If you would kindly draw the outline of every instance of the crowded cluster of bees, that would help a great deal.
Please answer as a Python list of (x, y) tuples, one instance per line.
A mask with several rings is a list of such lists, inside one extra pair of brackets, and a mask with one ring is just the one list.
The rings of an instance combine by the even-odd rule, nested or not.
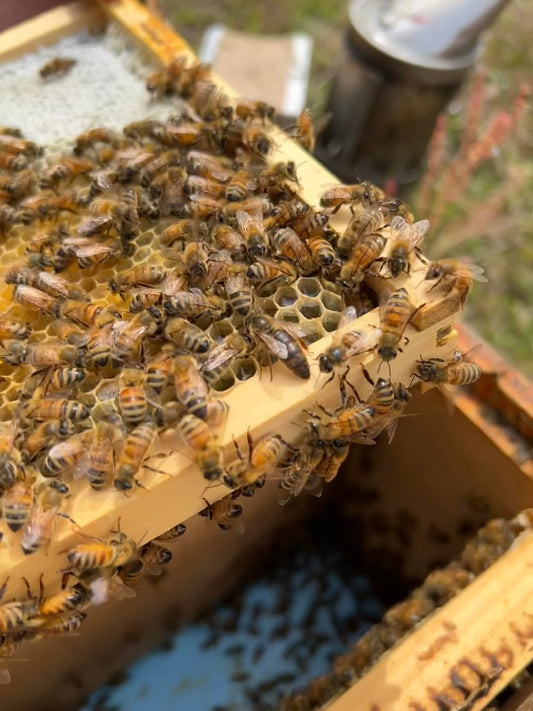
[[(241, 515), (238, 495), (251, 495), (269, 477), (279, 479), (282, 504), (306, 489), (315, 491), (336, 475), (352, 443), (371, 444), (385, 430), (390, 440), (410, 398), (409, 386), (419, 381), (440, 386), (471, 383), (479, 377), (480, 369), (457, 354), (451, 361), (422, 355), (413, 366), (412, 383), (392, 383), (390, 364), (402, 349), (405, 330), (417, 311), (408, 288), (396, 281), (415, 270), (435, 293), (455, 293), (463, 305), (475, 279), (485, 279), (477, 268), (454, 261), (428, 262), (419, 249), (429, 224), (415, 221), (405, 204), (366, 182), (324, 188), (317, 210), (297, 196), (300, 186), (295, 162), (269, 162), (272, 145), (268, 127), (275, 111), (261, 101), (230, 101), (212, 81), (208, 66), (177, 60), (146, 81), (152, 96), (179, 96), (188, 102), (179, 115), (163, 121), (152, 118), (127, 125), (122, 133), (95, 127), (78, 136), (71, 152), (52, 162), (15, 128), (0, 128), (0, 230), (7, 263), (3, 271), (3, 302), (12, 304), (0, 319), (0, 419), (3, 424), (0, 458), (0, 481), (3, 545), (30, 555), (47, 549), (59, 516), (78, 526), (68, 512), (71, 490), (81, 478), (97, 493), (115, 489), (130, 497), (143, 485), (143, 469), (158, 471), (158, 452), (152, 452), (158, 434), (171, 430), (179, 435), (185, 454), (195, 462), (207, 485), (224, 484), (233, 492), (203, 512), (225, 530)], [(0, 604), (0, 656), (9, 656), (20, 641), (73, 631), (79, 627), (88, 605), (104, 599), (112, 588), (125, 590), (144, 571), (169, 561), (171, 554), (163, 542), (184, 533), (181, 524), (150, 544), (135, 542), (119, 529), (106, 538), (82, 542), (64, 554), (64, 588), (50, 597), (29, 587), (27, 597), (9, 602), (5, 583)], [(250, 435), (245, 454), (236, 446), (234, 461), (226, 461), (220, 443), (229, 409), (220, 393), (252, 376), (276, 378), (271, 367), (278, 361), (298, 380), (312, 377), (306, 345), (335, 330), (319, 359), (319, 372), (330, 380), (339, 378), (340, 407), (332, 413), (319, 407), (305, 415), (303, 434), (291, 443), (275, 431), (255, 441)], [(350, 369), (377, 356), (382, 375), (374, 378), (363, 368), (373, 391), (363, 400), (350, 382)], [(310, 151), (314, 142), (309, 114), (304, 112), (290, 134)], [(356, 319), (380, 303), (380, 327), (361, 329)], [(350, 211), (347, 227), (338, 233), (329, 218), (340, 210)], [(383, 282), (379, 299), (368, 280)]]
[[(309, 711), (320, 708), (366, 673), (374, 666), (383, 654), (394, 646), (437, 608), (443, 606), (482, 573), (508, 550), (523, 531), (531, 529), (533, 521), (533, 511), (527, 510), (510, 520), (495, 518), (483, 526), (466, 545), (458, 558), (442, 568), (435, 569), (425, 579), (421, 585), (413, 590), (407, 599), (396, 604), (387, 611), (380, 622), (376, 624), (354, 645), (352, 649), (335, 660), (332, 673), (315, 679), (306, 689), (286, 697), (281, 704), (282, 711)], [(469, 663), (462, 674), (458, 672), (452, 679), (451, 690), (442, 697), (442, 708), (469, 708), (474, 701), (486, 695), (486, 670), (476, 668), (475, 664)], [(418, 659), (425, 661), (437, 655), (440, 643), (436, 642), (421, 653)], [(446, 631), (444, 639), (454, 640), (455, 628), (451, 626)]]

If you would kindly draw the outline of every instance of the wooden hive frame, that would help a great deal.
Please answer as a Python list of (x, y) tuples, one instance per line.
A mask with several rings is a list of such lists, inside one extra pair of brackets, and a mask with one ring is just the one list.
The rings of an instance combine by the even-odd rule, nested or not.
[[(450, 669), (464, 656), (476, 657), (479, 668), (485, 669), (490, 656), (499, 654), (501, 671), (486, 695), (465, 708), (480, 709), (531, 657), (529, 641), (532, 637), (533, 604), (526, 573), (533, 557), (533, 534), (524, 534), (513, 550), (400, 645), (389, 653), (370, 673), (329, 707), (336, 710), (353, 709), (432, 711), (439, 708), (428, 694), (428, 688), (445, 689)], [(203, 494), (212, 502), (228, 493), (223, 486), (204, 492), (205, 483), (196, 468), (181, 454), (179, 441), (165, 440), (164, 445), (176, 452), (162, 465), (171, 476), (162, 476), (145, 471), (141, 478), (147, 489), (127, 498), (119, 492), (107, 491), (96, 499), (93, 490), (80, 491), (74, 498), (69, 513), (87, 535), (105, 536), (120, 517), (122, 529), (135, 539), (150, 540), (177, 523), (185, 521), (204, 507)], [(277, 367), (273, 381), (255, 378), (224, 396), (230, 407), (230, 416), (222, 443), (229, 459), (234, 457), (232, 437), (244, 442), (248, 428), (255, 439), (276, 430), (290, 440), (300, 430), (293, 424), (304, 408), (312, 408), (317, 400), (316, 382), (318, 371), (315, 357), (326, 348), (332, 337), (328, 336), (309, 347), (312, 375), (304, 384)], [(409, 343), (392, 365), (393, 381), (410, 382), (414, 362), (420, 354), (450, 358), (457, 344), (453, 324), (460, 306), (455, 295), (439, 298), (418, 292), (416, 306), (421, 306), (413, 325), (408, 326)], [(3, 34), (0, 38), (0, 61), (29, 51), (37, 45), (50, 43), (102, 19), (102, 11), (92, 3), (78, 2), (53, 10)], [(163, 65), (179, 56), (195, 57), (188, 44), (134, 0), (118, 0), (103, 5), (104, 11)], [(46, 557), (39, 555), (38, 571), (35, 556), (27, 557), (4, 545), (0, 551), (0, 569), (11, 575), (10, 594), (24, 593), (23, 575), (34, 585), (42, 572), (51, 580), (64, 565), (64, 550), (80, 541), (68, 524), (60, 524)], [(293, 160), (300, 165), (301, 197), (316, 206), (323, 184), (335, 182), (335, 178), (276, 127), (270, 128), (275, 147), (270, 160)], [(425, 661), (421, 675), (416, 651), (430, 648), (453, 624), (462, 634), (443, 639), (437, 655)], [(337, 385), (332, 383), (320, 392), (320, 403), (335, 406), (338, 401)], [(369, 329), (380, 324), (377, 309), (360, 319), (358, 326)], [(351, 379), (364, 397), (370, 388), (357, 371)], [(370, 354), (364, 364), (374, 375), (380, 360)], [(463, 413), (469, 411), (468, 403), (460, 397), (457, 404)], [(402, 276), (397, 283), (410, 285), (417, 278)], [(497, 603), (502, 591), (506, 591), (506, 605)], [(496, 631), (494, 648), (488, 645), (492, 631)], [(232, 90), (218, 82), (225, 93), (234, 98)], [(342, 214), (334, 226), (342, 229)], [(377, 290), (383, 289), (380, 279), (375, 282)], [(157, 516), (146, 515), (156, 510)]]

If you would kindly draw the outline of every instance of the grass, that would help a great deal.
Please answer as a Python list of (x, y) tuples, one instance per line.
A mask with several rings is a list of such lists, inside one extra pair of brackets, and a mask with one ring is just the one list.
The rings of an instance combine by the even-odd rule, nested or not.
[[(490, 155), (468, 175), (469, 179), (463, 190), (448, 201), (442, 196), (419, 215), (430, 219), (433, 224), (425, 246), (432, 259), (447, 256), (467, 257), (484, 267), (490, 282), (475, 287), (466, 310), (466, 320), (477, 332), (500, 350), (527, 374), (533, 377), (533, 215), (533, 114), (529, 105), (519, 123), (505, 141), (491, 145)], [(323, 112), (330, 82), (335, 73), (347, 22), (347, 0), (256, 0), (250, 4), (238, 0), (197, 0), (193, 3), (170, 0), (159, 0), (162, 12), (193, 46), (197, 47), (205, 29), (211, 23), (222, 22), (234, 29), (261, 34), (286, 33), (298, 30), (309, 33), (314, 39), (313, 63), (308, 94), (308, 104), (318, 121)], [(485, 75), (483, 98), (476, 124), (481, 135), (498, 111), (512, 111), (513, 102), (521, 87), (533, 74), (533, 16), (529, 0), (514, 0), (504, 11), (488, 35), (477, 70)], [(476, 97), (476, 76), (472, 76), (453, 103), (445, 121), (445, 151), (441, 173), (456, 154), (465, 138), (465, 123)], [(409, 199), (416, 206), (419, 196), (415, 190)], [(438, 173), (435, 177), (437, 186), (443, 175)]]

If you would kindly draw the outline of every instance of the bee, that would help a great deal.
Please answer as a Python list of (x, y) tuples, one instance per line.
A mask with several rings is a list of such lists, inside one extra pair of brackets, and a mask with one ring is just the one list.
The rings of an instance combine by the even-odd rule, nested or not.
[(227, 201), (241, 201), (245, 199), (249, 193), (255, 189), (257, 182), (249, 172), (245, 170), (239, 170), (226, 184), (224, 190), (224, 195)]
[(323, 457), (319, 465), (315, 468), (315, 472), (320, 479), (326, 483), (330, 483), (337, 475), (340, 468), (349, 454), (350, 446), (348, 442), (341, 440), (333, 440), (326, 443)]
[(229, 408), (228, 404), (224, 401), (213, 398), (210, 398), (207, 403), (207, 413), (205, 421), (210, 428), (215, 432), (220, 433), (227, 419)]
[(186, 241), (195, 238), (195, 233), (197, 230), (194, 220), (189, 218), (185, 218), (173, 223), (164, 230), (161, 235), (160, 239), (162, 246), (172, 246), (177, 241)]
[(279, 503), (283, 505), (287, 504), (291, 499), (299, 495), (312, 481), (312, 477), (315, 471), (322, 461), (325, 455), (324, 449), (316, 445), (311, 439), (303, 443), (289, 461), (281, 470), (281, 479), (279, 485), (281, 490), (279, 499)]
[(122, 245), (119, 239), (108, 240), (104, 242), (98, 242), (88, 239), (79, 239), (75, 241), (73, 237), (68, 243), (64, 245), (63, 250), (67, 250), (67, 255), (70, 254), (77, 259), (78, 265), (81, 269), (90, 269), (107, 261), (119, 258), (123, 253)]
[(439, 358), (432, 358), (428, 360), (418, 359), (415, 376), (425, 383), (434, 383), (445, 393), (447, 385), (470, 385), (477, 381), (480, 377), (482, 372), (480, 367), (476, 363), (461, 362), (454, 359), (448, 363)]
[(219, 250), (210, 252), (207, 261), (207, 273), (204, 285), (205, 290), (208, 290), (212, 288), (214, 284), (221, 284), (228, 276), (231, 273), (233, 265), (233, 260), (231, 255), (226, 249)]
[(180, 215), (184, 207), (185, 197), (185, 190), (187, 175), (183, 169), (178, 166), (170, 166), (167, 170), (157, 175), (150, 184), (150, 193), (152, 197), (159, 198), (159, 204), (162, 215)]
[(224, 483), (231, 488), (245, 487), (255, 483), (257, 479), (271, 472), (281, 459), (285, 449), (286, 443), (280, 435), (267, 435), (254, 444), (248, 431), (248, 461), (243, 458), (235, 441), (238, 459), (232, 466), (228, 467), (223, 477)]
[(327, 269), (335, 263), (336, 259), (336, 254), (334, 248), (328, 240), (318, 235), (313, 235), (306, 240), (306, 241), (314, 261), (322, 268)]
[(240, 99), (235, 107), (235, 113), (238, 118), (247, 121), (252, 121), (255, 119), (261, 119), (265, 123), (267, 119), (272, 120), (274, 117), (276, 112), (275, 108), (262, 101), (255, 101)]
[(93, 368), (106, 366), (112, 355), (114, 343), (114, 337), (111, 325), (109, 324), (100, 328), (92, 328), (86, 336), (87, 356), (88, 364)]
[(42, 574), (40, 580), (39, 615), (46, 617), (53, 617), (70, 613), (74, 611), (86, 608), (91, 603), (91, 591), (78, 584), (72, 587), (63, 589), (48, 597), (44, 597)]
[(281, 206), (277, 206), (272, 212), (273, 219), (270, 228), (280, 228), (290, 225), (306, 215), (310, 209), (310, 207), (298, 199), (290, 201)]
[(483, 274), (483, 268), (477, 265), (465, 263), (451, 259), (444, 259), (430, 264), (426, 273), (425, 280), (431, 280), (435, 279), (439, 280), (432, 287), (432, 289), (436, 287), (444, 280), (448, 280), (450, 287), (450, 291), (454, 290), (459, 294), (461, 305), (463, 307), (475, 281), (482, 282), (487, 282), (487, 278)]
[(33, 142), (19, 138), (9, 134), (0, 134), (0, 149), (12, 154), (19, 154), (21, 153), (33, 157), (42, 155), (43, 149)]
[(193, 356), (188, 355), (174, 357), (172, 368), (174, 379), (174, 384), (177, 400), (192, 414), (203, 420), (207, 414), (207, 404), (208, 390), (207, 385), (200, 372), (198, 364), (196, 360)]
[(189, 196), (189, 201), (182, 211), (184, 215), (189, 216), (201, 221), (205, 221), (214, 218), (219, 220), (224, 208), (224, 202), (219, 199), (213, 198), (207, 195), (195, 193)]
[[(352, 185), (335, 184), (327, 188), (320, 196), (320, 206), (327, 208), (332, 208), (332, 213), (337, 212), (342, 205), (351, 205), (355, 202), (359, 202), (365, 199), (365, 195), (368, 183), (357, 183)], [(385, 198), (385, 194), (380, 191), (381, 198)]]
[(166, 385), (172, 372), (172, 363), (174, 355), (174, 347), (169, 344), (165, 344), (157, 354), (146, 363), (145, 370), (147, 387), (159, 394)]
[(242, 513), (242, 506), (234, 502), (231, 496), (227, 496), (212, 504), (208, 504), (206, 509), (199, 514), (205, 516), (210, 520), (214, 520), (222, 530), (229, 530), (234, 523), (236, 518), (240, 517)]
[(191, 242), (186, 245), (184, 252), (180, 256), (183, 268), (187, 274), (196, 279), (203, 279), (207, 274), (207, 266), (208, 254), (202, 245), (197, 242)]
[(6, 349), (6, 355), (2, 357), (3, 361), (12, 364), (19, 364), (23, 363), (36, 366), (40, 368), (45, 368), (62, 364), (67, 363), (71, 365), (75, 362), (78, 355), (78, 351), (76, 347), (72, 345), (56, 343), (27, 344), (19, 341), (11, 341)]
[(24, 476), (19, 478), (11, 488), (4, 493), (3, 502), (3, 513), (6, 524), (11, 531), (16, 532), (20, 530), (25, 524), (29, 517), (33, 506), (33, 481), (29, 476)]
[(354, 441), (358, 441), (362, 433), (372, 422), (375, 415), (375, 408), (364, 404), (360, 404), (355, 406), (343, 409), (337, 414), (333, 414), (325, 412), (325, 416), (315, 416), (307, 422), (311, 434), (318, 442), (335, 440)]
[(269, 282), (282, 279), (288, 283), (294, 282), (298, 277), (298, 273), (291, 263), (287, 261), (275, 260), (262, 258), (258, 258), (258, 260), (250, 265), (246, 273), (247, 279), (255, 283)]
[(13, 154), (0, 147), (0, 170), (19, 171), (27, 168), (28, 162), (28, 158), (22, 154)]
[(74, 634), (78, 632), (82, 624), (87, 617), (87, 613), (81, 610), (78, 610), (71, 613), (48, 619), (43, 619), (39, 625), (34, 635), (33, 639), (47, 638), (69, 634)]
[(246, 316), (251, 312), (253, 305), (253, 295), (252, 290), (247, 283), (247, 275), (246, 268), (239, 265), (231, 268), (225, 282), (225, 287), (229, 305), (231, 306), (233, 312), (241, 316)]
[(16, 302), (34, 311), (47, 313), (53, 315), (57, 315), (59, 308), (59, 303), (57, 299), (42, 291), (31, 286), (23, 285), (16, 285), (14, 292), (13, 297)]
[(114, 468), (115, 459), (114, 450), (114, 444), (121, 434), (117, 427), (111, 423), (103, 421), (99, 421), (86, 437), (91, 440), (83, 466), (82, 472), (86, 477), (91, 487), (95, 490), (101, 490), (110, 481)]
[(11, 423), (5, 425), (0, 431), (0, 492), (8, 490), (16, 483), (18, 479), (24, 476), (24, 469), (21, 464), (22, 459), (20, 451), (16, 445), (16, 440), (18, 429), (17, 423), (14, 419)]
[(234, 257), (242, 257), (246, 251), (246, 243), (243, 236), (238, 231), (227, 225), (216, 223), (212, 228), (210, 234), (211, 238), (216, 244), (229, 252)]
[(29, 193), (32, 189), (36, 181), (36, 175), (34, 171), (30, 169), (20, 170), (15, 176), (10, 176), (5, 185), (5, 190), (11, 199), (18, 199)]
[(248, 124), (243, 121), (229, 121), (216, 130), (216, 140), (226, 153), (232, 154), (236, 153), (240, 146), (245, 148), (259, 156), (264, 157), (270, 152), (272, 145), (270, 140), (266, 134), (255, 127)]
[(156, 136), (159, 141), (166, 146), (171, 147), (191, 148), (196, 147), (200, 149), (205, 149), (210, 147), (212, 139), (212, 129), (209, 124), (201, 122), (184, 122), (179, 125), (166, 124), (156, 131)]
[(77, 176), (88, 172), (94, 169), (94, 163), (90, 160), (86, 158), (77, 158), (73, 157), (64, 159), (52, 166), (46, 171), (41, 179), (40, 185), (44, 188), (49, 188), (55, 186), (63, 180), (67, 179), (72, 180)]
[(246, 243), (246, 248), (249, 256), (255, 259), (260, 257), (264, 257), (267, 253), (269, 245), (265, 231), (262, 216), (258, 213), (251, 214), (243, 211), (238, 211), (236, 214), (237, 223), (240, 231)]
[(0, 317), (0, 341), (7, 340), (18, 340), (18, 341), (27, 339), (31, 333), (31, 328), (28, 324), (24, 324), (14, 320), (9, 319), (4, 315)]
[(109, 144), (115, 148), (118, 148), (123, 141), (123, 138), (113, 130), (105, 128), (93, 128), (95, 129), (90, 129), (86, 132), (79, 135), (76, 139), (74, 150), (75, 155), (81, 155), (87, 148), (93, 147), (100, 143)]
[(203, 376), (208, 383), (212, 383), (216, 381), (233, 362), (237, 357), (246, 353), (248, 349), (247, 341), (238, 333), (231, 333), (226, 337), (222, 343), (212, 349), (203, 363), (201, 367), (201, 372)]
[(66, 516), (60, 512), (64, 499), (69, 493), (69, 488), (65, 483), (54, 480), (49, 480), (41, 484), (37, 489), (34, 504), (29, 518), (24, 528), (21, 546), (24, 553), (28, 555), (48, 546), (53, 532), (55, 517), (59, 515)]
[(344, 232), (340, 237), (338, 241), (338, 247), (341, 255), (352, 253), (362, 238), (366, 238), (371, 235), (378, 234), (387, 225), (387, 221), (396, 214), (400, 201), (381, 201), (376, 206), (366, 207), (352, 216)]
[(166, 125), (162, 122), (154, 119), (147, 119), (136, 122), (133, 122), (123, 127), (123, 134), (129, 138), (138, 139), (146, 137), (156, 138)]
[(315, 137), (312, 119), (309, 109), (303, 109), (297, 119), (296, 127), (294, 136), (300, 145), (305, 149), (311, 153), (313, 152), (315, 145)]
[(66, 389), (72, 387), (81, 382), (85, 379), (87, 374), (85, 370), (81, 368), (63, 367), (54, 370), (46, 381), (46, 392), (48, 393)]
[(182, 163), (182, 156), (181, 151), (174, 149), (169, 149), (153, 156), (150, 161), (142, 166), (141, 173), (141, 183), (144, 187), (148, 187), (156, 175), (160, 172), (174, 166), (180, 166)]
[(87, 448), (87, 433), (82, 433), (73, 435), (73, 436), (52, 446), (48, 452), (43, 464), (43, 475), (47, 477), (55, 477), (67, 470), (72, 470), (80, 459), (85, 455)]
[(173, 540), (181, 536), (186, 532), (187, 528), (185, 524), (177, 524), (177, 525), (168, 530), (156, 537), (155, 541), (166, 541)]
[(225, 196), (226, 190), (227, 188), (222, 184), (201, 176), (191, 175), (187, 179), (184, 189), (184, 193), (189, 196), (194, 195), (206, 195), (215, 199), (219, 199)]
[(374, 438), (379, 435), (382, 431), (387, 430), (389, 445), (392, 441), (396, 431), (399, 419), (402, 416), (405, 409), (411, 400), (411, 393), (401, 383), (393, 388), (394, 392), (394, 398), (391, 406), (389, 410), (385, 411), (384, 396), (383, 394), (382, 414), (376, 416), (375, 421), (367, 430), (369, 437)]
[(171, 296), (165, 296), (163, 300), (163, 306), (166, 312), (170, 315), (178, 315), (187, 318), (194, 318), (204, 314), (213, 317), (220, 315), (225, 309), (225, 303), (218, 297), (209, 295), (205, 295), (199, 290), (192, 288), (188, 291), (179, 292)]
[(312, 273), (315, 269), (315, 265), (308, 245), (297, 235), (295, 231), (288, 227), (273, 230), (270, 233), (270, 238), (272, 245), (277, 253), (281, 256), (293, 262), (297, 263), (304, 274)]
[(300, 378), (307, 380), (310, 376), (310, 368), (304, 350), (305, 346), (299, 338), (288, 330), (287, 324), (281, 327), (280, 323), (265, 314), (260, 315), (252, 315), (247, 321), (247, 327), (253, 340), (258, 339), (268, 350), (282, 361), (288, 369)]
[(154, 334), (157, 329), (157, 324), (150, 312), (144, 311), (137, 314), (129, 321), (119, 321), (114, 323), (112, 327), (113, 333), (113, 361), (118, 364), (133, 362), (138, 359), (143, 345), (144, 338)]
[(187, 412), (179, 421), (177, 425), (178, 431), (186, 444), (193, 454), (193, 459), (205, 478), (210, 481), (218, 479), (223, 475), (221, 456), (222, 452), (217, 440), (216, 432), (214, 437), (210, 426), (204, 421), (193, 414)]
[(117, 489), (124, 491), (131, 489), (134, 483), (139, 484), (135, 478), (145, 458), (145, 456), (155, 437), (155, 431), (151, 423), (144, 423), (136, 427), (127, 435), (122, 452), (118, 460), (116, 468), (116, 477), (113, 483)]
[(5, 283), (10, 284), (27, 285), (40, 290), (54, 297), (62, 297), (77, 300), (81, 299), (83, 295), (82, 291), (78, 288), (73, 286), (70, 282), (57, 275), (44, 271), (39, 271), (22, 266), (17, 266), (9, 269), (5, 276)]
[(90, 411), (88, 407), (78, 401), (61, 398), (45, 398), (35, 397), (21, 404), (21, 412), (25, 417), (37, 420), (69, 420), (73, 422), (79, 422), (89, 417)]
[(342, 284), (349, 285), (354, 285), (362, 282), (370, 266), (380, 259), (380, 256), (386, 246), (387, 238), (383, 235), (379, 233), (369, 235), (356, 246), (348, 260), (342, 267), (340, 273), (340, 280)]
[(232, 226), (238, 226), (237, 216), (239, 212), (245, 212), (254, 215), (265, 216), (269, 214), (273, 208), (269, 199), (265, 196), (259, 196), (255, 195), (240, 201), (227, 202), (222, 211), (222, 215), (225, 221)]
[(378, 349), (378, 353), (382, 360), (388, 362), (396, 357), (400, 349), (398, 345), (402, 337), (406, 327), (414, 314), (414, 308), (411, 303), (406, 289), (403, 287), (389, 294), (384, 293), (380, 307), (380, 328), (382, 333)]
[(391, 235), (391, 249), (389, 258), (387, 262), (390, 271), (393, 277), (397, 277), (402, 272), (410, 273), (410, 257), (413, 252), (417, 253), (418, 248), (422, 241), (429, 227), (429, 220), (422, 220), (410, 225), (403, 217), (397, 215), (392, 219), (390, 227)]
[(59, 310), (59, 315), (78, 325), (85, 327), (102, 326), (114, 319), (104, 308), (92, 302), (86, 302), (80, 303), (68, 300), (61, 303)]
[[(29, 595), (28, 600), (15, 600), (11, 602), (0, 604), (0, 635), (12, 634), (18, 630), (23, 629), (27, 622), (38, 610), (38, 602)], [(0, 600), (4, 597), (7, 586), (7, 580), (0, 589)], [(0, 648), (4, 657), (3, 649)]]
[(168, 564), (172, 559), (173, 555), (171, 550), (161, 545), (159, 545), (157, 539), (156, 541), (152, 541), (146, 544), (141, 548), (140, 555), (141, 558), (147, 567), (156, 567)]
[(40, 76), (44, 79), (55, 78), (63, 76), (71, 70), (76, 63), (75, 59), (60, 57), (55, 57), (42, 66), (39, 71)]
[(117, 277), (109, 282), (110, 289), (113, 293), (117, 293), (123, 295), (125, 291), (130, 289), (130, 287), (143, 286), (153, 286), (160, 283), (164, 279), (166, 272), (164, 268), (155, 266), (145, 265), (135, 268), (124, 274)]
[(349, 307), (343, 312), (330, 346), (319, 357), (319, 368), (322, 373), (333, 373), (336, 368), (342, 365), (351, 357), (370, 351), (376, 347), (382, 335), (380, 328), (372, 328), (367, 331), (363, 331), (359, 329), (344, 330), (351, 321), (355, 320), (357, 316), (357, 310), (353, 307)]
[(95, 572), (104, 574), (108, 571), (114, 572), (121, 566), (126, 564), (137, 557), (137, 544), (125, 534), (119, 531), (111, 535), (106, 539), (95, 538), (91, 542), (77, 545), (67, 552), (67, 558), (71, 573), (79, 578), (83, 578), (85, 574)]
[(131, 368), (122, 370), (119, 376), (118, 408), (126, 425), (135, 426), (145, 421), (148, 413), (148, 402), (145, 387), (145, 376), (144, 371)]
[(302, 239), (307, 240), (317, 236), (324, 236), (329, 217), (324, 213), (318, 213), (310, 209), (303, 215), (299, 217), (294, 221), (292, 223), (292, 227)]
[(45, 421), (38, 425), (32, 432), (25, 436), (20, 446), (20, 450), (25, 461), (33, 461), (43, 450), (51, 445), (59, 436), (67, 436), (70, 432), (68, 422), (60, 419)]
[(233, 177), (234, 172), (225, 161), (224, 158), (196, 150), (192, 150), (187, 153), (186, 164), (188, 173), (198, 175), (202, 177), (222, 183), (226, 183)]
[(165, 337), (174, 343), (181, 349), (190, 353), (200, 354), (205, 353), (209, 350), (210, 344), (209, 337), (203, 330), (183, 319), (175, 317), (168, 320), (164, 329)]

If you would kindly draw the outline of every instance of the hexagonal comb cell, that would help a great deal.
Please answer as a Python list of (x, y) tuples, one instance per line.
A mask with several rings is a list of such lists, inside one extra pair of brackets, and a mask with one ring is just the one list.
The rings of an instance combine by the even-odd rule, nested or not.
[(340, 295), (327, 290), (325, 290), (321, 293), (320, 298), (325, 308), (331, 311), (342, 311), (344, 306), (343, 300)]
[(329, 311), (325, 311), (322, 320), (322, 324), (325, 331), (329, 333), (334, 331), (337, 329), (341, 316), (340, 312)]
[(308, 346), (324, 337), (325, 332), (319, 322), (307, 322), (300, 327), (303, 333), (303, 339)]
[(290, 287), (281, 287), (275, 294), (274, 301), (281, 307), (287, 307), (291, 306), (298, 300), (299, 296), (298, 292), (294, 288)]
[(295, 324), (300, 323), (300, 317), (298, 311), (294, 309), (288, 308), (278, 310), (277, 319), (285, 322)]
[(310, 320), (317, 319), (321, 317), (324, 311), (324, 308), (322, 304), (319, 300), (315, 299), (307, 298), (309, 299), (302, 299), (298, 302), (297, 307), (299, 312), (305, 319)]
[(216, 392), (221, 393), (229, 391), (236, 383), (235, 376), (231, 370), (228, 370), (217, 380), (210, 384), (210, 387)]
[(303, 296), (314, 297), (318, 296), (322, 290), (322, 287), (319, 280), (315, 278), (304, 277), (297, 280), (295, 285)]
[(223, 342), (227, 336), (235, 332), (235, 328), (229, 319), (224, 319), (213, 324), (209, 326), (207, 330), (208, 334), (215, 342), (219, 344)]
[(244, 382), (257, 374), (259, 367), (258, 362), (253, 358), (249, 357), (245, 358), (239, 359), (233, 364), (232, 369), (236, 377), (239, 381)]

